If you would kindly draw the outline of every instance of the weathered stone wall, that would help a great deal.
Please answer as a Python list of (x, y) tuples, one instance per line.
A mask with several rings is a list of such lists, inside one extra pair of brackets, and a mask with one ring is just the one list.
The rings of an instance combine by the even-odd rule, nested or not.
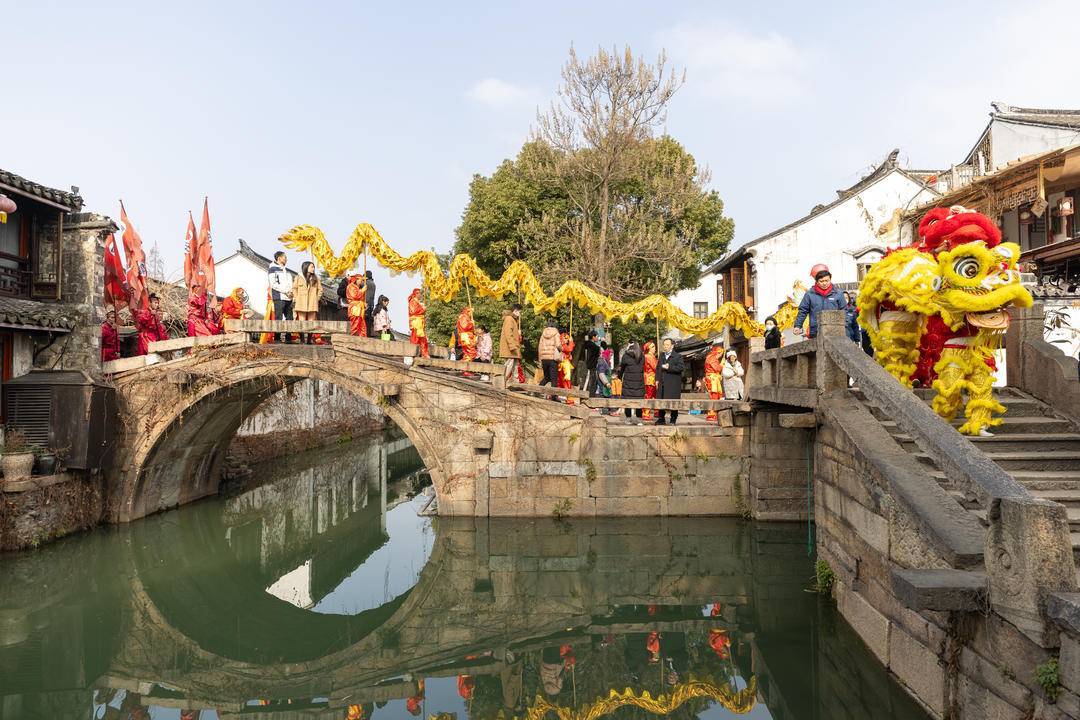
[(77, 474), (54, 477), (59, 482), (17, 492), (0, 491), (0, 551), (14, 550), (32, 547), (96, 525), (101, 521), (104, 507), (101, 477), (87, 477)]
[(808, 500), (810, 475), (812, 471), (811, 450), (813, 428), (781, 427), (781, 411), (764, 407), (754, 410), (751, 437), (750, 488), (750, 509), (754, 519), (807, 521), (810, 504)]
[(35, 360), (35, 367), (68, 370), (83, 370), (96, 377), (101, 375), (100, 345), (100, 325), (103, 319), (104, 265), (104, 242), (107, 235), (118, 228), (109, 218), (91, 213), (80, 213), (67, 216), (64, 223), (61, 289), (61, 303), (77, 323), (76, 328), (42, 351)]
[[(1036, 701), (1035, 666), (1047, 658), (1047, 652), (1002, 618), (994, 613), (932, 610), (915, 611), (897, 594), (895, 574), (899, 568), (943, 569), (976, 562), (985, 531), (942, 490), (930, 475), (896, 445), (874, 435), (883, 431), (853, 398), (840, 396), (822, 402), (823, 425), (818, 432), (815, 453), (815, 513), (818, 553), (835, 573), (834, 594), (838, 610), (874, 654), (935, 718), (1025, 718)], [(955, 505), (952, 523), (931, 516), (926, 507)], [(925, 507), (911, 504), (911, 497), (919, 498)]]

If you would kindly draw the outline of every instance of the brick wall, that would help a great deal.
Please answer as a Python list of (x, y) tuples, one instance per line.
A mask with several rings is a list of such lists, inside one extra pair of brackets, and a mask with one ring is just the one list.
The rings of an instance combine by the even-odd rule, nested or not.
[(812, 469), (812, 460), (808, 444), (812, 442), (812, 430), (780, 427), (780, 411), (759, 409), (754, 413), (750, 445), (751, 451), (750, 478), (750, 508), (755, 519), (805, 521), (808, 516), (808, 475)]

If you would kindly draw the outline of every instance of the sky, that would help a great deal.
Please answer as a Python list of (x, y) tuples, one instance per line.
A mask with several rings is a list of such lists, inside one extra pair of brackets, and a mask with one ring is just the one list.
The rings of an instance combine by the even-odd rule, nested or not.
[[(894, 3), (562, 2), (445, 3), (279, 2), (97, 3), (0, 0), (5, 29), (0, 72), (7, 102), (0, 124), (0, 167), (53, 187), (79, 186), (88, 210), (116, 217), (121, 197), (147, 248), (157, 242), (169, 273), (178, 278), (188, 210), (198, 215), (204, 195), (209, 197), (216, 257), (230, 255), (241, 237), (263, 254), (273, 254), (279, 234), (298, 223), (318, 225), (338, 250), (355, 224), (370, 221), (396, 250), (449, 249), (468, 198), (468, 181), (515, 154), (554, 95), (571, 45), (582, 55), (625, 45), (649, 59), (666, 49), (670, 61), (687, 76), (670, 107), (665, 128), (711, 171), (711, 181), (735, 221), (736, 246), (798, 218), (852, 184), (896, 148), (909, 168), (942, 168), (961, 161), (984, 129), (993, 99), (1020, 106), (1079, 108), (1080, 92), (1069, 38), (1046, 30), (1076, 13), (1071, 1)], [(377, 284), (391, 299), (394, 323), (405, 328), (405, 298), (415, 281), (375, 271)]]

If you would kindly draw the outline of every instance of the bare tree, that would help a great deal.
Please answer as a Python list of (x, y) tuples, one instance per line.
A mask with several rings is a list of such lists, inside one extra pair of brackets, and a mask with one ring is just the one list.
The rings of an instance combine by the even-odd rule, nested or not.
[(698, 195), (706, 177), (694, 167), (687, 172), (665, 172), (656, 161), (653, 132), (665, 122), (667, 105), (685, 80), (685, 74), (668, 67), (665, 52), (660, 54), (654, 66), (633, 55), (629, 47), (622, 53), (602, 49), (582, 64), (573, 48), (562, 72), (563, 83), (547, 113), (538, 113), (534, 137), (554, 150), (532, 162), (529, 171), (538, 181), (562, 187), (575, 212), (533, 220), (525, 233), (538, 240), (554, 241), (552, 247), (567, 247), (565, 240), (572, 239), (572, 252), (551, 259), (551, 269), (587, 279), (601, 292), (618, 295), (633, 294), (637, 288), (632, 267), (618, 272), (619, 264), (635, 260), (651, 263), (675, 262), (680, 253), (688, 252), (685, 243), (669, 243), (672, 230), (654, 222), (657, 211), (669, 217), (673, 210), (677, 212), (688, 181)]

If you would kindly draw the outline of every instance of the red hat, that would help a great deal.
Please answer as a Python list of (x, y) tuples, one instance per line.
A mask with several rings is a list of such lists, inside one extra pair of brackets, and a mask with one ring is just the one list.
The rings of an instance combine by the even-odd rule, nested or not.
[(922, 252), (935, 253), (945, 250), (950, 250), (961, 244), (983, 240), (987, 247), (993, 247), (1001, 243), (1001, 232), (994, 222), (984, 215), (967, 209), (961, 206), (953, 206), (949, 208), (938, 207), (931, 210), (920, 221), (918, 230), (920, 238), (917, 248)]
[(831, 276), (831, 272), (828, 267), (828, 266), (822, 263), (818, 263), (811, 268), (810, 272), (810, 276), (816, 280), (817, 280), (819, 275), (823, 273)]

